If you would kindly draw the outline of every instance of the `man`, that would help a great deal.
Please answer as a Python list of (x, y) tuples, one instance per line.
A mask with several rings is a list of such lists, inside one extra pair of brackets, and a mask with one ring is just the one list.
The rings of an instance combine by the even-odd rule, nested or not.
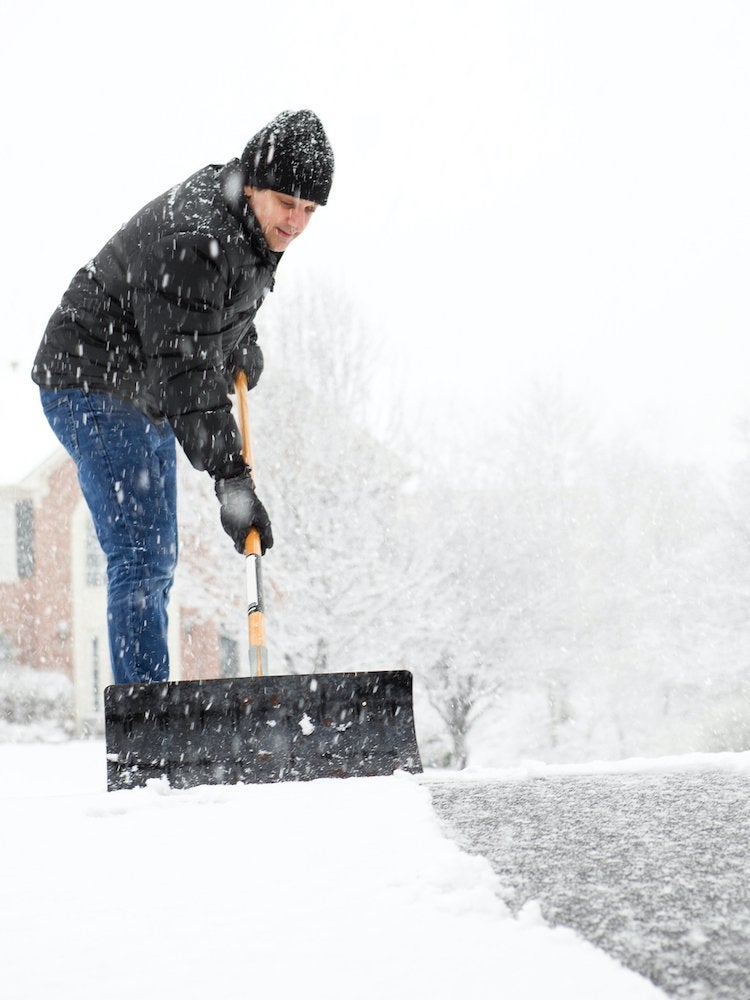
[(74, 278), (49, 323), (36, 356), (32, 377), (40, 387), (43, 407), (51, 427), (76, 464), (79, 481), (108, 564), (108, 626), (113, 673), (116, 684), (168, 679), (167, 605), (177, 560), (175, 437), (194, 467), (213, 476), (223, 526), (241, 553), (250, 527), (258, 528), (263, 552), (274, 544), (268, 514), (255, 493), (228, 395), (237, 371), (245, 370), (250, 388), (257, 384), (264, 364), (253, 320), (266, 294), (273, 288), (275, 270), (284, 251), (304, 230), (317, 206), (326, 204), (333, 179), (333, 152), (317, 115), (307, 111), (283, 112), (251, 139), (239, 160), (204, 168), (142, 208)]

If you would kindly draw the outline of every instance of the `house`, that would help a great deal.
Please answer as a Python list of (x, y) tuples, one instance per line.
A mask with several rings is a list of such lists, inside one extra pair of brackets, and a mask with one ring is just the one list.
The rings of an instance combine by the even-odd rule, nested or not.
[[(78, 733), (99, 732), (103, 726), (103, 690), (112, 681), (106, 622), (106, 565), (77, 482), (74, 464), (60, 447), (18, 484), (0, 486), (0, 614), (0, 655), (5, 661), (66, 674), (74, 685), (75, 725)], [(237, 676), (245, 659), (241, 654), (245, 622), (232, 610), (206, 612), (199, 589), (181, 584), (179, 574), (170, 599), (170, 679)]]

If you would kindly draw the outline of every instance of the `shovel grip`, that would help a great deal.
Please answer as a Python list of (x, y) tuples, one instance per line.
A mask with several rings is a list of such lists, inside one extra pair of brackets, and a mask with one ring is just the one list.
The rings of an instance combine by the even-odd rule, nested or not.
[(250, 529), (245, 541), (244, 552), (245, 556), (254, 555), (261, 556), (261, 543), (258, 529), (254, 527)]

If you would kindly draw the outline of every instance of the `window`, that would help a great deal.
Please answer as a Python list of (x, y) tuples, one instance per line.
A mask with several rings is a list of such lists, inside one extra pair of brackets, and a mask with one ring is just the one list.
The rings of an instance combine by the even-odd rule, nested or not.
[(35, 527), (33, 502), (29, 500), (18, 500), (15, 507), (16, 515), (16, 552), (17, 572), (19, 578), (29, 578), (34, 575), (35, 567)]
[(219, 642), (220, 676), (228, 678), (239, 676), (240, 666), (239, 648), (237, 642), (233, 639), (225, 635), (219, 635)]
[(100, 698), (100, 658), (99, 641), (98, 637), (93, 637), (91, 643), (91, 662), (92, 702), (95, 713), (100, 710), (99, 700)]
[(85, 563), (86, 585), (92, 587), (103, 586), (106, 582), (106, 558), (101, 548), (91, 519), (87, 517), (85, 539)]

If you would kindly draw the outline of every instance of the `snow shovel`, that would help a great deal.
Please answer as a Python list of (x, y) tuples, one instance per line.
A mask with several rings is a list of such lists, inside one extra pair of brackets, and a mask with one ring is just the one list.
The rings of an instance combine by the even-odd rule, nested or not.
[[(403, 670), (268, 676), (261, 569), (261, 547), (257, 529), (250, 529), (245, 546), (248, 601), (249, 676), (220, 679), (117, 685), (104, 689), (108, 790), (117, 790), (141, 786), (151, 779), (166, 778), (172, 787), (185, 788), (207, 784), (263, 783), (321, 778), (388, 775), (399, 769), (418, 774), (422, 770), (414, 726), (411, 672)], [(241, 373), (236, 384), (245, 461), (253, 468), (246, 378)]]

